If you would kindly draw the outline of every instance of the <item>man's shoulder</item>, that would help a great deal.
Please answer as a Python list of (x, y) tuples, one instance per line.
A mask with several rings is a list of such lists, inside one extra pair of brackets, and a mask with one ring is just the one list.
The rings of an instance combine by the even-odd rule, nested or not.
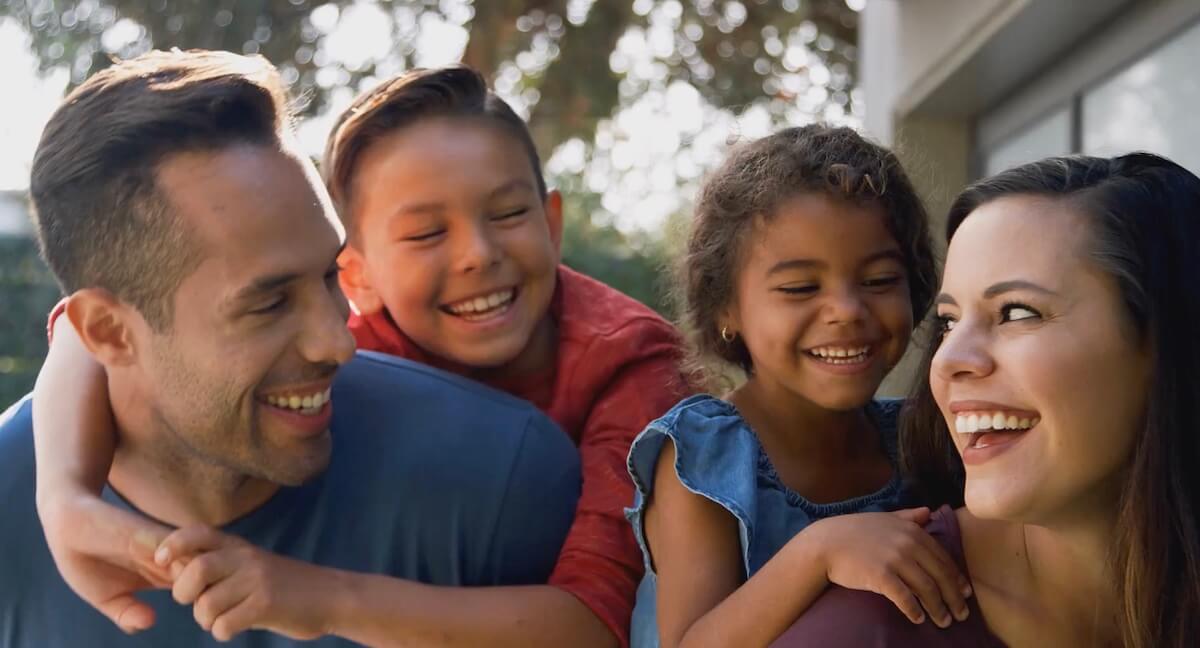
[(0, 495), (8, 496), (18, 489), (32, 493), (34, 471), (32, 425), (32, 400), (30, 396), (26, 396), (12, 405), (0, 415)]
[(333, 434), (342, 439), (367, 439), (366, 447), (391, 448), (425, 461), (453, 456), (456, 451), (469, 450), (474, 453), (492, 453), (493, 461), (512, 456), (517, 448), (534, 446), (567, 456), (576, 454), (573, 444), (549, 418), (529, 402), (468, 379), (415, 362), (375, 352), (360, 351), (339, 372), (333, 387)]
[(506, 424), (510, 427), (530, 426), (557, 431), (552, 422), (529, 402), (475, 381), (410, 360), (372, 351), (359, 351), (352, 360), (340, 369), (333, 385), (335, 421), (339, 410), (360, 419), (390, 420), (400, 424), (410, 425), (420, 421), (422, 416), (434, 415), (442, 420), (484, 415), (494, 424)]

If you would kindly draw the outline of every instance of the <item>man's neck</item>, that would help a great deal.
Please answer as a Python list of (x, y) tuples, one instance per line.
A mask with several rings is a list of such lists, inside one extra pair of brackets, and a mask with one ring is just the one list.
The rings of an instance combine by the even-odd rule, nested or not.
[(205, 460), (186, 448), (158, 421), (147, 407), (128, 398), (121, 398), (118, 390), (113, 389), (112, 403), (117, 429), (118, 441), (108, 482), (111, 487), (141, 512), (164, 523), (179, 527), (191, 525), (223, 526), (257, 509), (278, 491), (279, 485)]

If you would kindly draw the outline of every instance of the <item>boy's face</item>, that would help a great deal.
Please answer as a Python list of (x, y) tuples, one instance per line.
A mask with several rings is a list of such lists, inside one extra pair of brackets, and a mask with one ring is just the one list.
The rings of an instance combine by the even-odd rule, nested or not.
[(555, 287), (561, 232), (561, 199), (554, 193), (542, 200), (531, 163), (519, 141), (496, 124), (469, 118), (426, 119), (384, 136), (362, 152), (351, 188), (354, 237), (342, 258), (342, 284), (360, 312), (369, 314), (385, 308), (400, 328), (420, 347), (446, 360), (469, 367), (498, 368), (518, 360), (545, 319)]

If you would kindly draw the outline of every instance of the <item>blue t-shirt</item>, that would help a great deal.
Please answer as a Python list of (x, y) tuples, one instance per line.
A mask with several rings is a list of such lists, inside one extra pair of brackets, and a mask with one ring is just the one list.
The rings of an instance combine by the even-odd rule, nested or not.
[[(362, 351), (338, 373), (333, 386), (332, 455), (327, 471), (300, 487), (283, 487), (265, 505), (222, 529), (276, 553), (325, 566), (454, 586), (535, 584), (547, 581), (573, 518), (581, 483), (578, 452), (566, 435), (529, 403), (462, 378), (412, 362)], [(277, 647), (298, 643), (263, 631), (244, 632), (229, 644), (219, 644), (196, 624), (189, 606), (177, 605), (166, 590), (141, 595), (156, 609), (156, 627), (129, 637), (70, 591), (53, 564), (36, 512), (30, 399), (26, 398), (0, 417), (0, 498), (4, 512), (0, 530), (0, 647), (204, 646)], [(304, 645), (345, 646), (352, 643), (331, 637)], [(131, 506), (108, 488), (103, 498), (126, 509)]]
[[(753, 430), (731, 403), (709, 395), (689, 396), (652, 423), (634, 441), (628, 459), (628, 468), (637, 489), (633, 508), (625, 510), (643, 554), (646, 571), (638, 590), (631, 628), (631, 648), (657, 647), (659, 643), (656, 602), (656, 575), (653, 570), (643, 525), (645, 506), (653, 490), (656, 464), (664, 443), (670, 438), (675, 447), (675, 471), (681, 483), (689, 490), (710, 499), (730, 512), (738, 521), (742, 562), (746, 579), (757, 572), (792, 537), (816, 520), (836, 515), (901, 508), (908, 499), (897, 472), (885, 487), (873, 493), (840, 502), (821, 504), (808, 501), (782, 483)], [(880, 433), (881, 444), (895, 467), (897, 463), (897, 420), (902, 401), (884, 400), (870, 402), (866, 412)]]

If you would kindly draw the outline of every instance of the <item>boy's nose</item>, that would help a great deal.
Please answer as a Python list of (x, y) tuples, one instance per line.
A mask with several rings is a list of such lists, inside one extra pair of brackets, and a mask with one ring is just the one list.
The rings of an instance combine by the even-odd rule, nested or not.
[(455, 247), (455, 265), (460, 272), (471, 272), (485, 269), (497, 263), (500, 258), (499, 248), (488, 231), (477, 229), (472, 231), (463, 233)]

